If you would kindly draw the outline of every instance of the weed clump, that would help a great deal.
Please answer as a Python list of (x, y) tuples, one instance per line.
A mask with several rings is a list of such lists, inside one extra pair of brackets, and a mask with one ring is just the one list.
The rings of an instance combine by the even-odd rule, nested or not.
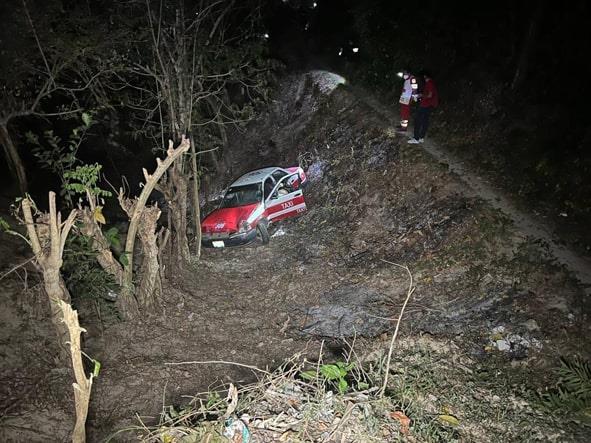
[(556, 370), (559, 379), (555, 387), (547, 392), (541, 394), (541, 400), (543, 407), (554, 414), (558, 414), (581, 424), (591, 426), (591, 367), (590, 362), (579, 357), (570, 358), (561, 358), (561, 364)]

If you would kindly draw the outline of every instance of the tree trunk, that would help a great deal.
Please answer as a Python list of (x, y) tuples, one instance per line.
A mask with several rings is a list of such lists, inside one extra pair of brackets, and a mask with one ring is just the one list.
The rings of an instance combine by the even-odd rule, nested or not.
[(200, 200), (199, 196), (200, 182), (200, 177), (198, 173), (196, 148), (193, 137), (190, 138), (191, 144), (191, 165), (193, 177), (193, 206), (195, 237), (195, 253), (198, 260), (200, 258), (201, 248), (201, 236), (200, 213)]
[(158, 303), (161, 293), (161, 284), (159, 258), (159, 248), (157, 242), (157, 236), (156, 232), (157, 222), (161, 214), (160, 209), (156, 206), (146, 207), (142, 212), (138, 233), (141, 244), (143, 255), (143, 259), (140, 274), (141, 280), (137, 295), (138, 302), (141, 309), (152, 310)]
[(212, 150), (209, 153), (210, 159), (213, 166), (213, 169), (217, 172), (215, 173), (220, 173), (221, 171), (220, 163), (218, 159), (216, 151)]
[(172, 187), (174, 196), (171, 202), (172, 204), (170, 209), (172, 213), (173, 228), (173, 251), (175, 251), (175, 264), (180, 268), (184, 268), (185, 264), (189, 261), (190, 254), (188, 246), (187, 231), (187, 213), (188, 207), (187, 203), (188, 195), (188, 185), (186, 177), (183, 175), (180, 162), (175, 164), (170, 173), (170, 183)]
[[(165, 278), (166, 272), (166, 267), (164, 263), (167, 248), (170, 237), (170, 228), (162, 227), (157, 235), (158, 254), (158, 258), (160, 279), (161, 283)], [(168, 226), (171, 226), (170, 214), (168, 214)], [(170, 254), (167, 255), (170, 256)]]
[(62, 314), (63, 323), (68, 331), (70, 352), (76, 381), (73, 385), (74, 391), (76, 415), (76, 421), (72, 436), (72, 443), (82, 443), (86, 442), (85, 426), (88, 410), (93, 378), (93, 373), (87, 378), (85, 374), (82, 358), (80, 332), (86, 332), (79, 324), (77, 312), (73, 310), (71, 306), (61, 300), (59, 307)]
[(82, 228), (81, 230), (84, 235), (93, 239), (92, 247), (97, 252), (97, 260), (105, 272), (115, 277), (116, 282), (120, 285), (122, 284), (123, 276), (123, 269), (120, 263), (116, 260), (111, 251), (108, 243), (104, 236), (100, 227), (97, 223), (91, 210), (87, 208), (81, 211), (82, 219)]
[(28, 189), (28, 185), (26, 171), (18, 150), (9, 133), (7, 124), (0, 124), (0, 142), (4, 147), (5, 152), (9, 166), (18, 182), (20, 191), (24, 196)]
[[(122, 188), (119, 192), (118, 199), (122, 208), (128, 215), (130, 220), (125, 249), (126, 262), (123, 272), (123, 281), (121, 295), (118, 300), (119, 307), (123, 315), (127, 317), (133, 317), (139, 314), (139, 309), (138, 302), (135, 296), (133, 281), (133, 255), (136, 235), (138, 232), (142, 218), (142, 213), (146, 210), (145, 206), (149, 196), (156, 186), (164, 174), (175, 162), (180, 157), (189, 150), (190, 146), (189, 140), (182, 136), (180, 145), (175, 149), (172, 141), (170, 139), (166, 158), (163, 160), (157, 158), (157, 168), (151, 175), (144, 168), (143, 173), (146, 181), (139, 197), (131, 204), (129, 200), (124, 197)], [(185, 214), (186, 212), (186, 186), (185, 188)]]
[(539, 25), (545, 8), (546, 2), (545, 0), (539, 0), (536, 5), (529, 22), (523, 41), (518, 62), (511, 85), (511, 90), (516, 91), (523, 83), (527, 76), (530, 60), (534, 51)]
[(43, 274), (44, 288), (48, 296), (51, 313), (51, 319), (57, 331), (59, 345), (62, 357), (67, 357), (68, 352), (67, 345), (69, 333), (67, 327), (62, 320), (61, 302), (70, 303), (70, 295), (64, 283), (60, 273), (63, 251), (66, 239), (77, 215), (77, 211), (73, 210), (66, 221), (62, 225), (61, 214), (56, 210), (55, 193), (49, 192), (49, 214), (42, 214), (36, 222), (33, 217), (32, 208), (33, 204), (28, 197), (22, 200), (22, 210), (31, 247), (36, 259), (42, 270)]
[(56, 330), (61, 357), (67, 360), (68, 353), (69, 331), (63, 320), (61, 305), (62, 302), (69, 304), (71, 303), (71, 298), (69, 293), (61, 276), (60, 269), (62, 265), (61, 260), (56, 264), (49, 264), (43, 268), (44, 289), (48, 296), (51, 316), (51, 320)]

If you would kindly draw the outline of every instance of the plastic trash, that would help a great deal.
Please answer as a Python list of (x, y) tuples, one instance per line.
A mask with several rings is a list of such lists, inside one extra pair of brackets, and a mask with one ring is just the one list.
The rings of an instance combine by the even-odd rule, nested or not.
[(233, 417), (229, 417), (225, 422), (225, 427), (223, 433), (224, 436), (228, 438), (234, 443), (250, 443), (250, 432), (245, 422), (241, 419)]
[(283, 236), (287, 233), (283, 230), (284, 229), (280, 227), (276, 232), (271, 235), (272, 238), (281, 237), (279, 236)]

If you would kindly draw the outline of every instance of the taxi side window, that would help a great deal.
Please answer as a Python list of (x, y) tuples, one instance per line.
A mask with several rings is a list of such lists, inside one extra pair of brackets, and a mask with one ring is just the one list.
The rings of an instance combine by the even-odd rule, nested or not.
[(277, 182), (282, 178), (288, 174), (284, 171), (278, 170), (274, 172), (273, 171), (272, 175), (276, 182)]
[(272, 178), (270, 177), (269, 177), (265, 180), (264, 185), (264, 197), (265, 201), (270, 195), (274, 187), (274, 182)]

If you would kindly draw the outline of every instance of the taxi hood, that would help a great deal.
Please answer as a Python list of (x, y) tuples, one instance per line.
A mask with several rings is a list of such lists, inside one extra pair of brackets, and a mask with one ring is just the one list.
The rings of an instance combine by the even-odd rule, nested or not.
[(209, 233), (235, 232), (239, 230), (239, 224), (247, 219), (259, 205), (259, 203), (250, 204), (242, 206), (216, 209), (211, 213), (202, 221), (201, 226), (202, 232)]

